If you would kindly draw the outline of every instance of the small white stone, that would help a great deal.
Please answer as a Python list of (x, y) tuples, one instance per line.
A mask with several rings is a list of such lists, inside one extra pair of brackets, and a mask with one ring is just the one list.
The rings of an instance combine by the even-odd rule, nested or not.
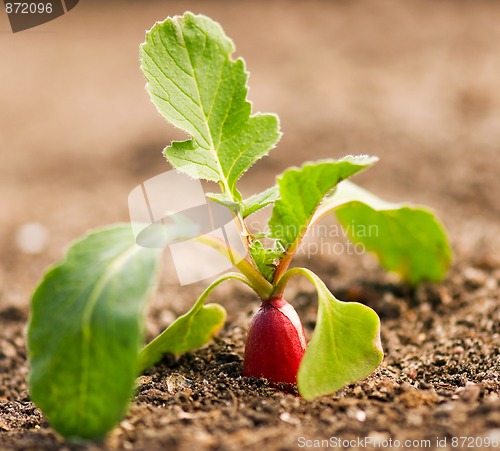
[(127, 420), (123, 420), (120, 424), (120, 425), (124, 430), (128, 431), (132, 431), (134, 430), (134, 426)]
[(366, 413), (364, 411), (360, 410), (358, 410), (355, 415), (356, 420), (358, 420), (360, 422), (364, 422), (366, 419)]
[(288, 412), (282, 412), (279, 417), (281, 421), (293, 425), (298, 424), (301, 422), (296, 418), (292, 417)]
[(366, 419), (366, 413), (362, 410), (354, 406), (347, 409), (347, 417), (355, 419), (360, 422), (364, 422)]
[(23, 252), (27, 254), (38, 254), (44, 251), (47, 245), (48, 239), (48, 231), (44, 226), (38, 223), (26, 223), (17, 230), (15, 241), (18, 248)]
[(369, 436), (371, 439), (375, 444), (379, 444), (390, 438), (389, 434), (386, 432), (376, 431), (374, 431), (370, 433)]
[(172, 394), (183, 391), (192, 385), (192, 381), (182, 375), (178, 373), (171, 373), (166, 379), (167, 391)]

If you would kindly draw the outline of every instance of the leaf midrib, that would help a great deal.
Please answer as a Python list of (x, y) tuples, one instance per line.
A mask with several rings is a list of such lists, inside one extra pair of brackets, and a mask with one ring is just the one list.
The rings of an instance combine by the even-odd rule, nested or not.
[[(231, 196), (231, 200), (234, 200), (234, 197), (230, 191), (228, 181), (225, 177), (223, 169), (221, 165), (218, 153), (215, 147), (213, 137), (212, 135), (208, 118), (205, 113), (201, 96), (200, 86), (190, 52), (186, 44), (186, 41), (184, 35), (184, 28), (177, 22), (174, 23), (180, 28), (180, 33), (186, 53), (188, 57), (190, 67), (192, 72), (192, 76), (195, 83), (196, 90), (198, 97), (199, 107), (203, 117), (204, 124), (206, 128), (208, 137), (209, 150), (213, 155), (216, 162), (223, 187), (223, 192), (227, 192)], [(218, 90), (220, 86), (224, 65), (219, 77), (217, 91), (214, 96), (210, 110), (211, 115), (216, 99)], [(229, 112), (229, 108), (227, 109), (221, 128), (221, 134)], [(201, 30), (205, 37), (205, 47), (206, 45), (207, 33), (205, 29)], [(223, 62), (225, 66), (227, 60)]]
[[(89, 377), (90, 371), (89, 365), (90, 349), (90, 343), (92, 332), (90, 324), (93, 313), (102, 293), (112, 276), (135, 254), (142, 249), (134, 243), (133, 245), (122, 252), (113, 259), (114, 260), (105, 270), (100, 277), (90, 293), (87, 303), (83, 311), (82, 318), (82, 370), (78, 396), (78, 414), (83, 418), (88, 396)], [(83, 421), (79, 419), (78, 423), (83, 425)]]

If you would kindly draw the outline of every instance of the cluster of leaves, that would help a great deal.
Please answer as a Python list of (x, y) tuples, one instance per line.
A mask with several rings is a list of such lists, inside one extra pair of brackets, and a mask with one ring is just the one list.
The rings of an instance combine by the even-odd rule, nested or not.
[[(221, 193), (211, 193), (206, 196), (232, 210), (248, 254), (235, 264), (239, 272), (224, 274), (207, 288), (192, 308), (143, 349), (143, 309), (159, 268), (160, 250), (138, 247), (128, 225), (120, 225), (94, 231), (73, 245), (64, 261), (49, 270), (33, 295), (29, 334), (30, 378), (31, 396), (58, 432), (69, 437), (100, 438), (124, 415), (138, 373), (159, 361), (165, 353), (179, 354), (204, 345), (223, 325), (226, 311), (218, 304), (205, 304), (206, 298), (219, 283), (232, 279), (243, 281), (263, 300), (281, 295), (290, 279), (296, 275), (306, 276), (317, 290), (319, 303), (317, 325), (299, 370), (298, 387), (303, 398), (310, 399), (330, 393), (371, 373), (381, 361), (383, 355), (379, 339), (379, 319), (375, 312), (362, 304), (340, 302), (317, 276), (305, 268), (288, 268), (308, 229), (328, 214), (335, 214), (341, 224), (377, 225), (377, 236), (350, 236), (377, 255), (382, 266), (412, 284), (425, 280), (438, 281), (444, 277), (450, 261), (450, 250), (442, 224), (425, 208), (385, 202), (345, 179), (373, 165), (378, 159), (365, 156), (349, 156), (339, 160), (323, 160), (288, 169), (278, 177), (276, 185), (245, 200), (237, 189), (237, 181), (260, 158), (268, 154), (281, 137), (278, 119), (274, 114), (253, 114), (247, 96), (247, 74), (243, 59), (233, 59), (234, 45), (218, 24), (206, 17), (187, 13), (157, 24), (149, 31), (141, 48), (141, 67), (147, 79), (147, 90), (155, 106), (163, 117), (189, 135), (188, 140), (172, 143), (163, 153), (172, 167), (192, 177), (219, 183)], [(267, 206), (272, 207), (267, 234), (254, 235), (248, 230), (245, 218)], [(218, 242), (207, 243), (224, 253), (228, 250)]]

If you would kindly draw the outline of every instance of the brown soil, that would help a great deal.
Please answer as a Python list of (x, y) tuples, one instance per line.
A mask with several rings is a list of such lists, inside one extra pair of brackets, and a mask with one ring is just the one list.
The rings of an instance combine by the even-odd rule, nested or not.
[[(412, 441), (410, 449), (446, 449), (435, 441), (447, 439), (447, 449), (452, 449), (452, 437), (469, 436), (478, 450), (483, 438), (500, 441), (500, 258), (500, 196), (500, 94), (499, 3), (491, 1), (395, 1), (343, 2), (153, 2), (83, 2), (66, 16), (37, 29), (13, 35), (1, 14), (2, 69), (0, 124), (0, 198), (0, 450), (217, 449), (294, 449), (306, 440), (337, 438)], [(408, 199), (434, 207), (449, 231), (456, 258), (444, 283), (411, 289), (378, 269), (370, 256), (324, 256), (298, 262), (316, 271), (340, 299), (364, 301), (380, 314), (386, 359), (371, 377), (312, 403), (240, 375), (245, 331), (257, 303), (248, 290), (232, 285), (224, 287), (213, 297), (228, 309), (228, 322), (212, 345), (176, 359), (167, 359), (138, 379), (137, 394), (126, 418), (101, 445), (70, 444), (57, 437), (28, 397), (25, 334), (30, 294), (47, 265), (61, 258), (68, 243), (89, 228), (127, 219), (127, 194), (135, 185), (167, 169), (159, 153), (163, 145), (180, 136), (159, 118), (148, 101), (137, 65), (137, 44), (154, 21), (186, 9), (206, 13), (222, 23), (251, 68), (251, 96), (257, 110), (278, 112), (286, 136), (270, 157), (258, 163), (241, 182), (245, 194), (267, 187), (288, 164), (349, 153), (374, 153), (382, 162), (356, 180), (389, 200)], [(179, 289), (169, 279), (152, 301), (148, 323), (150, 338), (192, 304), (204, 284)], [(295, 281), (286, 296), (301, 316), (309, 336), (314, 328), (316, 298), (305, 281)], [(39, 254), (27, 254), (15, 240), (21, 226), (37, 221), (48, 231), (48, 243)], [(351, 449), (370, 449), (353, 442)]]

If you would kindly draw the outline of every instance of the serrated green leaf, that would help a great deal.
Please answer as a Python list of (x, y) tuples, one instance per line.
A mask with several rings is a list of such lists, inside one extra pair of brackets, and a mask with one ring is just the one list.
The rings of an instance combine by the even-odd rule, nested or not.
[(255, 264), (260, 272), (268, 281), (272, 281), (279, 258), (283, 255), (284, 249), (280, 247), (279, 243), (276, 243), (274, 248), (265, 248), (260, 241), (256, 240), (249, 246), (250, 253)]
[(124, 415), (132, 392), (137, 372), (138, 355), (143, 342), (142, 313), (156, 274), (160, 251), (136, 246), (130, 225), (119, 225), (94, 231), (72, 245), (65, 260), (48, 271), (33, 295), (31, 316), (28, 331), (28, 347), (31, 370), (29, 381), (31, 398), (42, 410), (53, 427), (63, 436), (95, 439), (104, 436)]
[(374, 164), (378, 158), (365, 156), (350, 156), (337, 160), (325, 160), (314, 163), (306, 163), (300, 168), (292, 168), (285, 171), (278, 179), (280, 199), (275, 202), (269, 225), (272, 238), (280, 240), (286, 249), (294, 248), (304, 235), (316, 209), (325, 196), (341, 181)]
[(316, 324), (312, 338), (306, 350), (297, 375), (298, 387), (301, 396), (308, 400), (333, 393), (348, 384), (363, 379), (374, 371), (383, 359), (383, 353), (380, 341), (380, 321), (377, 314), (370, 308), (362, 304), (351, 302), (343, 302), (336, 299), (318, 277), (309, 271), (301, 270), (315, 285), (318, 295), (318, 311)]
[(451, 262), (451, 248), (443, 225), (431, 211), (423, 207), (385, 202), (367, 191), (347, 181), (339, 185), (336, 193), (327, 200), (318, 213), (322, 215), (329, 211), (333, 211), (352, 241), (363, 244), (367, 250), (376, 254), (382, 266), (387, 270), (396, 272), (409, 283), (416, 284), (424, 280), (439, 281), (444, 278)]
[(244, 218), (257, 211), (267, 206), (272, 204), (279, 199), (279, 189), (277, 185), (275, 185), (267, 189), (260, 193), (254, 195), (250, 197), (243, 201), (243, 209), (242, 214)]
[(251, 116), (251, 104), (246, 99), (248, 74), (242, 59), (233, 60), (231, 56), (235, 49), (233, 43), (224, 33), (220, 25), (205, 16), (187, 13), (180, 17), (169, 18), (162, 23), (158, 23), (146, 34), (146, 41), (141, 47), (141, 67), (147, 79), (147, 90), (159, 112), (170, 122), (188, 133), (192, 138), (187, 141), (175, 142), (165, 149), (165, 156), (174, 167), (194, 177), (221, 183), (224, 191), (229, 193), (233, 200), (240, 201), (241, 197), (236, 188), (236, 182), (247, 169), (260, 158), (267, 154), (280, 138), (278, 118), (270, 114), (258, 114)]

